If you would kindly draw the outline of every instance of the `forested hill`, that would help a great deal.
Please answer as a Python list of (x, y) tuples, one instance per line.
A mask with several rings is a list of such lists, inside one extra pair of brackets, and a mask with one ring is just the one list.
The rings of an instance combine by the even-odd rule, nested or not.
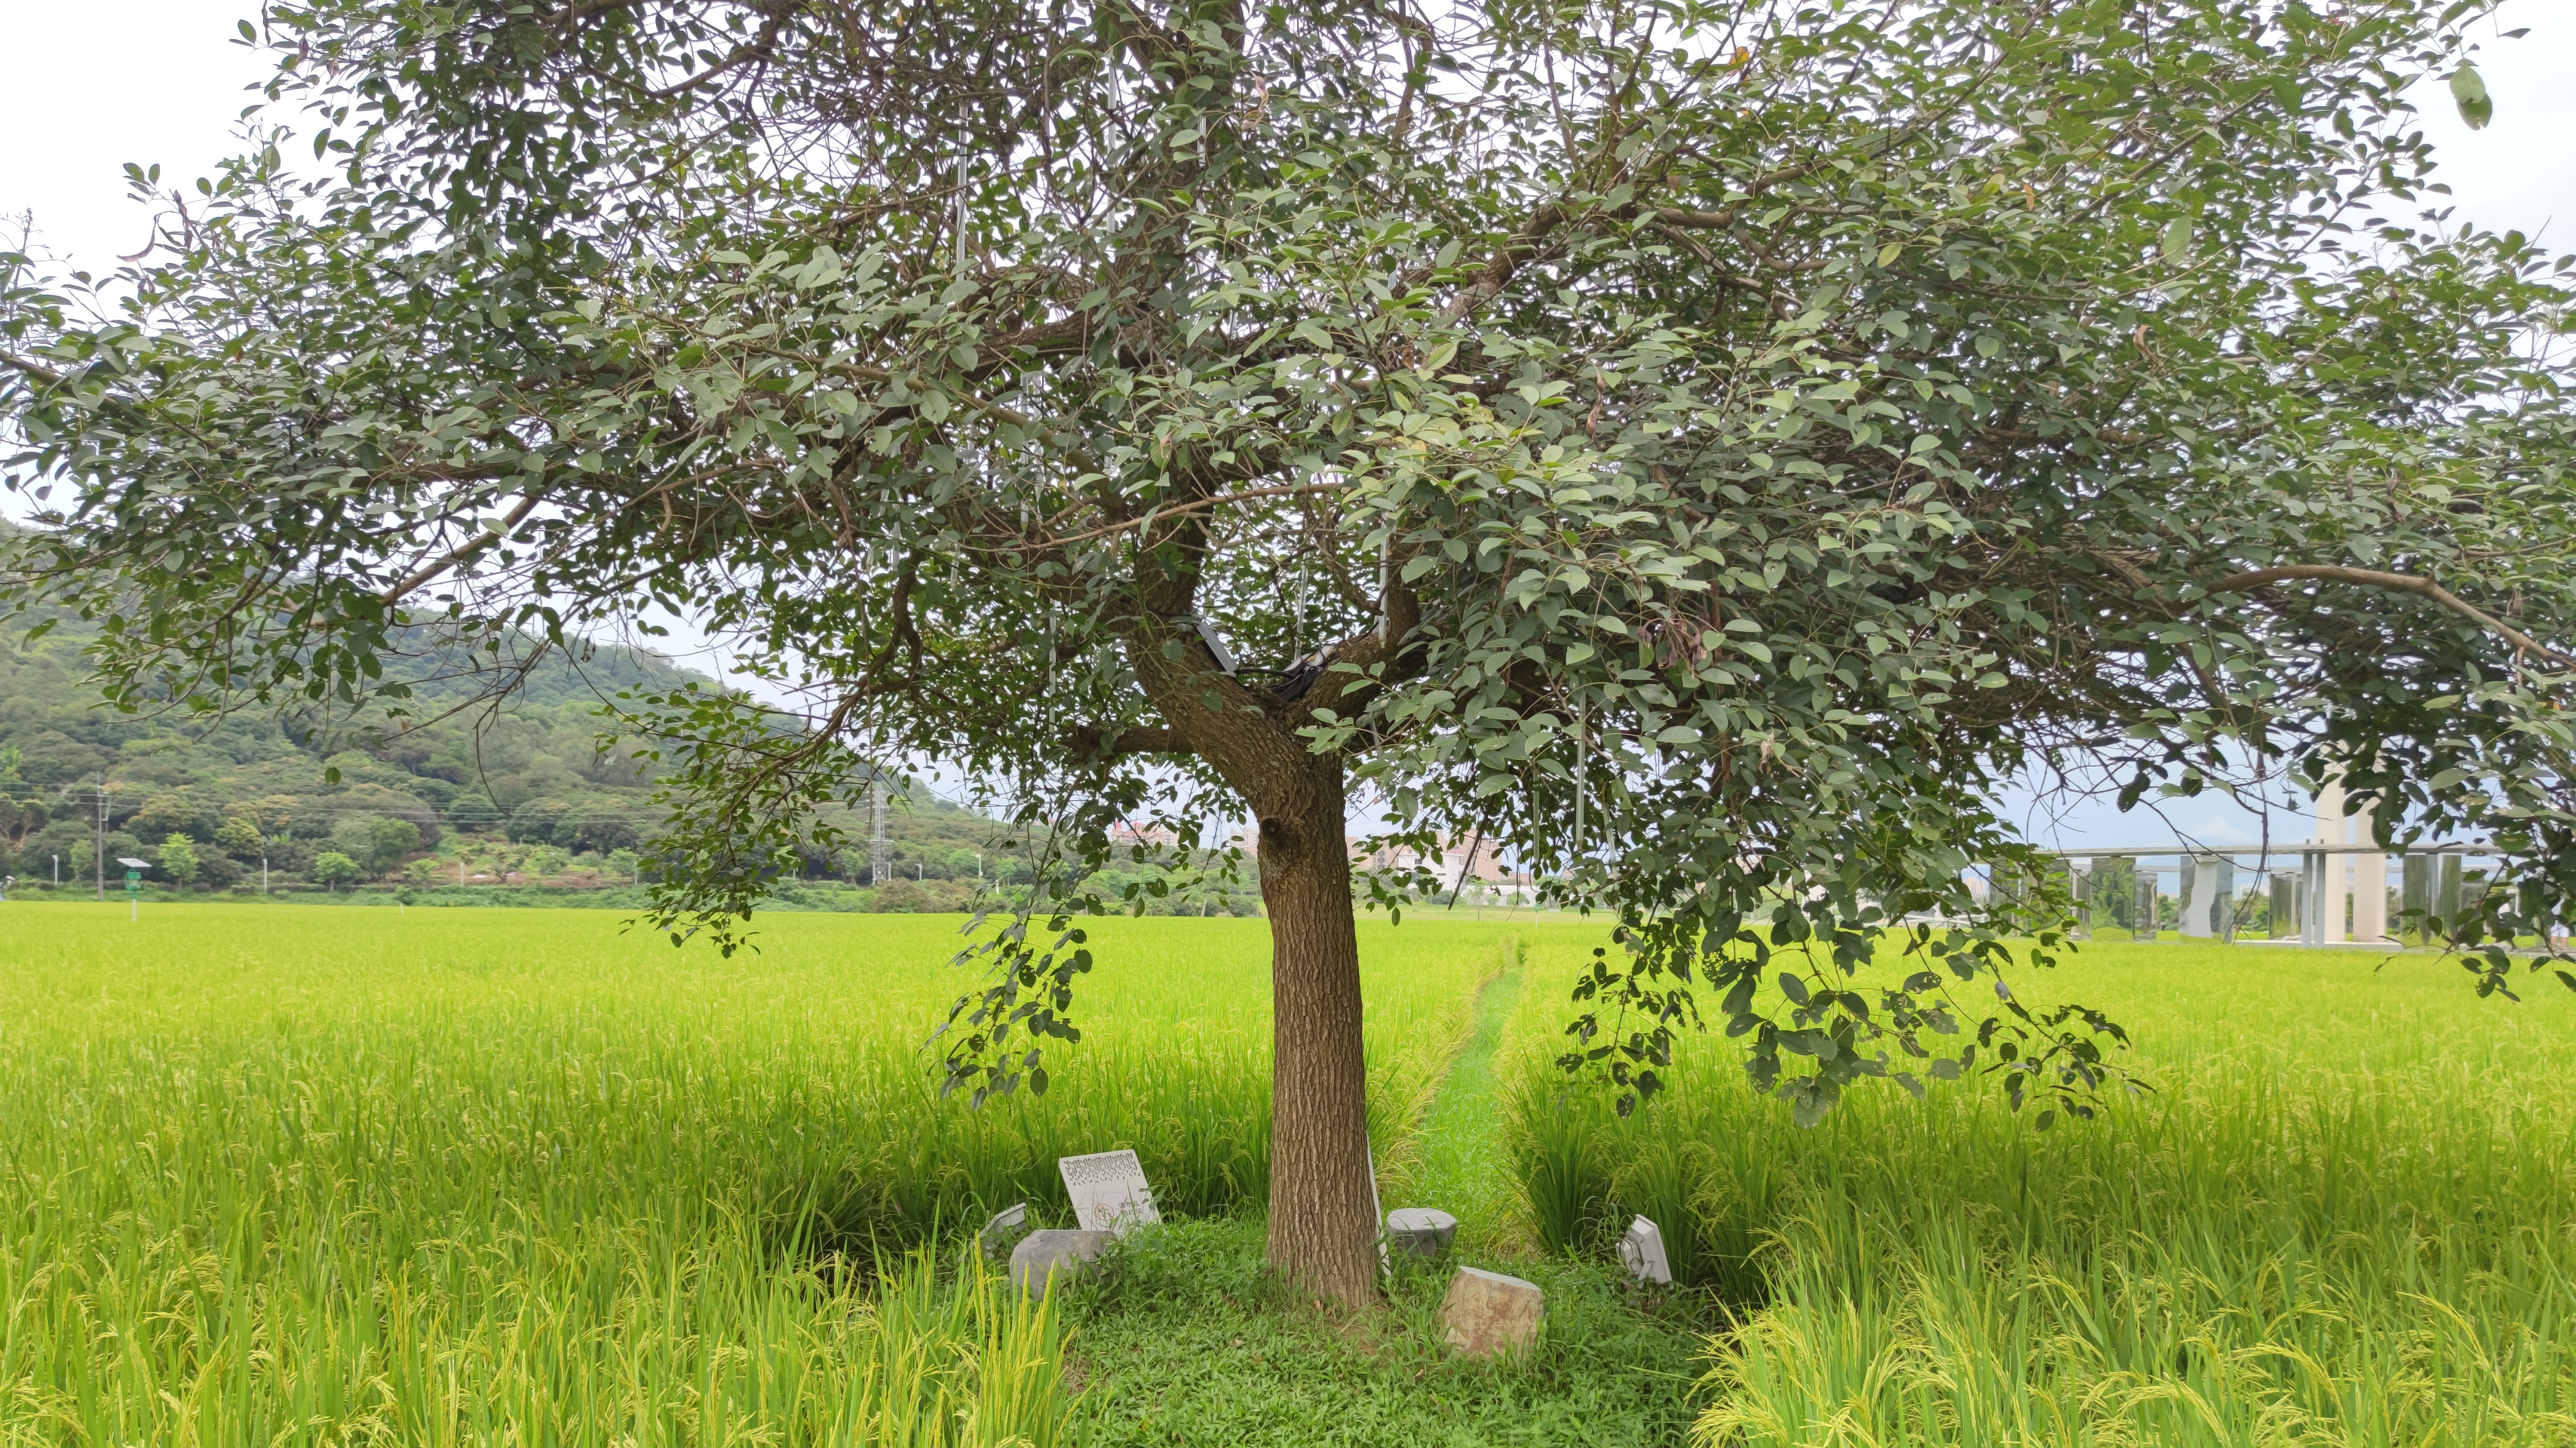
[[(217, 889), (255, 882), (264, 856), (277, 883), (309, 882), (326, 851), (346, 857), (364, 876), (434, 883), (618, 882), (660, 818), (648, 773), (633, 759), (596, 755), (594, 707), (623, 688), (666, 689), (701, 677), (641, 650), (605, 647), (542, 662), (498, 712), (476, 708), (396, 734), (365, 735), (346, 720), (284, 718), (258, 709), (214, 722), (119, 713), (103, 706), (80, 649), (89, 633), (74, 620), (58, 618), (52, 630), (30, 641), (15, 627), (0, 637), (0, 873), (32, 882), (90, 880), (98, 794), (105, 787), (109, 855), (158, 859), (174, 834), (195, 858), (194, 886)], [(991, 823), (917, 792), (891, 820), (901, 874), (929, 881), (975, 873), (974, 850)], [(425, 719), (473, 698), (479, 684), (424, 664), (409, 672), (412, 713)], [(854, 861), (811, 860), (816, 875), (849, 874)]]

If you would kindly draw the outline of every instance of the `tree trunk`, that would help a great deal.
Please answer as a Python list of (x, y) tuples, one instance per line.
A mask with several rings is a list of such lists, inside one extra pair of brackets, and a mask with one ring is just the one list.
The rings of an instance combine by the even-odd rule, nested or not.
[[(1125, 650), (1145, 693), (1168, 727), (1117, 741), (1129, 749), (1186, 751), (1202, 760), (1247, 804), (1259, 828), (1258, 869), (1272, 928), (1274, 1009), (1273, 1123), (1268, 1250), (1269, 1265), (1296, 1291), (1318, 1301), (1355, 1306), (1376, 1300), (1379, 1261), (1367, 1131), (1361, 997), (1349, 862), (1345, 847), (1345, 776), (1339, 754), (1318, 755), (1299, 731), (1318, 709), (1356, 713), (1368, 692), (1403, 667), (1388, 641), (1407, 639), (1420, 611), (1409, 593), (1390, 594), (1382, 626), (1328, 651), (1338, 671), (1295, 700), (1252, 692), (1221, 663), (1191, 625), (1195, 573), (1158, 562), (1139, 571), (1139, 614)], [(1166, 534), (1149, 533), (1144, 558), (1196, 557), (1204, 520), (1185, 515)]]
[(1279, 792), (1296, 804), (1261, 817), (1258, 865), (1273, 936), (1274, 1041), (1273, 1126), (1267, 1256), (1274, 1269), (1303, 1295), (1351, 1306), (1374, 1301), (1377, 1281), (1377, 1224), (1371, 1184), (1356, 931), (1344, 830), (1344, 786), (1340, 760), (1308, 755), (1306, 788)]

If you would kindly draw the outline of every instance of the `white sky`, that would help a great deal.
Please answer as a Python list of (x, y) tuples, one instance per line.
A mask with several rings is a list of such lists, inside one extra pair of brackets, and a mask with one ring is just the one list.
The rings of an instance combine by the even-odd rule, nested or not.
[[(164, 188), (183, 188), (236, 148), (247, 90), (269, 74), (265, 57), (238, 44), (236, 22), (257, 12), (239, 0), (0, 0), (0, 90), (19, 122), (20, 141), (0, 154), (0, 215), (12, 219), (4, 234), (14, 244), (17, 216), (32, 215), (36, 244), (86, 269), (105, 274), (145, 243), (151, 212), (127, 197), (122, 163), (162, 164)], [(2563, 252), (2576, 247), (2576, 0), (2506, 0), (2493, 21), (2481, 22), (2480, 66), (2495, 97), (2496, 121), (2483, 132), (2468, 132), (2437, 82), (2419, 88), (2417, 101), (2462, 218), (2533, 235)], [(2214, 843), (2256, 839), (2253, 818), (2219, 803), (2177, 802), (2162, 819), (2116, 815), (2107, 804), (2079, 804), (2056, 819), (2026, 802), (2026, 827), (2043, 843), (2104, 846), (2163, 842), (2178, 830)], [(677, 637), (667, 642), (694, 666), (713, 669), (721, 664)], [(2293, 821), (2275, 820), (2274, 839), (2305, 834)], [(2531, 32), (2517, 41), (2501, 34), (2522, 26)]]

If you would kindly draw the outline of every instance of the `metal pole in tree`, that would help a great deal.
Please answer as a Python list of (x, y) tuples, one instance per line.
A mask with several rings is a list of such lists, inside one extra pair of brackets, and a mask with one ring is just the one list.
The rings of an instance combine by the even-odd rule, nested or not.
[(1586, 795), (1588, 791), (1588, 760), (1586, 749), (1585, 708), (1578, 702), (1576, 713), (1575, 744), (1577, 756), (1575, 809), (1573, 838), (1575, 854), (1580, 855), (1584, 847)]
[(871, 777), (869, 796), (871, 817), (869, 884), (873, 887), (887, 882), (891, 871), (890, 850), (887, 831), (887, 799), (881, 766)]

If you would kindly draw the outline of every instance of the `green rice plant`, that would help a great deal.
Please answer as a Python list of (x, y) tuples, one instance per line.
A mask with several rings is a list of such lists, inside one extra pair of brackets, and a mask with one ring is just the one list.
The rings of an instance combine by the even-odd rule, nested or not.
[(1612, 1208), (1609, 1201), (1616, 1163), (1610, 1146), (1614, 1116), (1601, 1096), (1558, 1082), (1542, 1079), (1520, 1083), (1508, 1106), (1509, 1141), (1531, 1226), (1546, 1251), (1566, 1252), (1597, 1244), (1604, 1238)]
[[(2146, 1091), (2107, 1098), (2099, 1120), (2041, 1131), (1978, 1084), (1936, 1085), (1920, 1104), (1894, 1090), (1855, 1093), (1812, 1131), (1751, 1092), (1723, 1039), (1695, 1040), (1675, 1067), (1676, 1088), (1626, 1122), (1595, 1122), (1613, 1198), (1659, 1201), (1694, 1234), (1691, 1274), (1732, 1303), (1736, 1326), (1713, 1341), (1699, 1441), (1711, 1444), (2564, 1444), (2576, 1439), (2576, 1090), (2549, 1066), (2576, 1045), (2576, 1010), (2555, 994), (2514, 1005), (2476, 999), (2449, 968), (2419, 957), (2170, 945), (2090, 947), (2052, 978), (2020, 985), (2104, 1006), (2135, 1034)], [(1534, 1039), (1522, 1070), (1552, 1071)]]
[(1677, 1283), (1706, 1282), (1717, 1264), (1703, 1263), (1698, 1226), (1703, 1208), (1694, 1195), (1711, 1173), (1695, 1159), (1703, 1149), (1689, 1132), (1679, 1113), (1647, 1110), (1615, 1125), (1611, 1155), (1616, 1164), (1607, 1194), (1611, 1208), (1608, 1227), (1622, 1231), (1629, 1219), (1639, 1214), (1655, 1221), (1661, 1234), (1669, 1266)]
[(1056, 1296), (1015, 1291), (974, 1252), (964, 1255), (962, 1282), (941, 1284), (927, 1251), (915, 1251), (873, 1294), (877, 1356), (863, 1364), (859, 1411), (843, 1441), (896, 1448), (943, 1448), (947, 1445), (1017, 1445), (1046, 1448), (1070, 1441), (1071, 1395), (1065, 1391), (1060, 1356), (1065, 1334), (1058, 1321)]

